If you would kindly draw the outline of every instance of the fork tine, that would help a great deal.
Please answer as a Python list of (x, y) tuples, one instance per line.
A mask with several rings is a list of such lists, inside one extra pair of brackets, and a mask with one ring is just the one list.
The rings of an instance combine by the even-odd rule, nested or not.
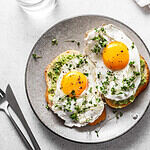
[(5, 94), (3, 91), (3, 90), (0, 89), (0, 92), (4, 98)]

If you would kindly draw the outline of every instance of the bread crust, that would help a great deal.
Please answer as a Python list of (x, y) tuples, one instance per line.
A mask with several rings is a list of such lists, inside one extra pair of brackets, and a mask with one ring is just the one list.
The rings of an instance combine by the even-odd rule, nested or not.
[[(137, 90), (134, 96), (137, 97), (143, 90), (144, 92), (144, 88), (145, 90), (148, 85), (149, 81), (149, 69), (147, 63), (143, 57), (141, 55), (140, 57), (143, 61), (144, 59), (145, 65), (145, 69), (146, 79), (146, 83), (144, 85), (140, 85)], [(129, 105), (130, 104), (132, 103), (130, 101), (128, 104), (124, 104), (120, 105), (112, 103), (112, 100), (105, 98), (105, 102), (108, 103), (106, 104), (113, 108), (123, 108)]]
[[(60, 55), (53, 59), (53, 61), (49, 64), (48, 65), (46, 68), (44, 73), (46, 82), (46, 87), (45, 98), (48, 104), (49, 108), (51, 108), (53, 104), (52, 101), (49, 100), (48, 95), (49, 95), (48, 90), (49, 89), (48, 82), (50, 81), (48, 75), (49, 69), (54, 66), (52, 65), (57, 61), (60, 56), (65, 55), (76, 54), (80, 54), (80, 52), (75, 50), (68, 50), (64, 52), (60, 54)], [(105, 120), (106, 116), (106, 110), (105, 107), (102, 113), (98, 118), (99, 119), (97, 119), (92, 123), (90, 123), (88, 124), (92, 126), (97, 124), (104, 120)]]
[(93, 122), (88, 124), (88, 125), (93, 126), (98, 124), (106, 119), (106, 109), (105, 107), (102, 113), (98, 118), (99, 119), (97, 119)]

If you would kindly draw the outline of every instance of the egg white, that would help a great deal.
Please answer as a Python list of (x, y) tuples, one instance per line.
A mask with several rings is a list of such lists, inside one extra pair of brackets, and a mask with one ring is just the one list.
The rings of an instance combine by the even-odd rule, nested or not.
[[(79, 58), (75, 58), (71, 60), (61, 68), (61, 73), (57, 81), (57, 85), (54, 97), (53, 98), (53, 104), (52, 109), (61, 119), (65, 120), (65, 125), (70, 127), (75, 126), (79, 127), (84, 126), (91, 122), (94, 122), (102, 113), (104, 109), (104, 104), (102, 100), (99, 101), (101, 102), (97, 102), (96, 98), (101, 98), (100, 95), (100, 94), (96, 88), (95, 68), (95, 67), (91, 61), (87, 58), (88, 63), (86, 64), (81, 65), (79, 68), (76, 67), (79, 62)], [(67, 99), (63, 100), (65, 101), (60, 101), (59, 98), (62, 98), (66, 96), (61, 89), (61, 82), (64, 75), (70, 71), (71, 71), (75, 70), (78, 71), (82, 73), (88, 72), (87, 80), (88, 78), (88, 86), (86, 90), (84, 90), (82, 94), (77, 98), (76, 102), (72, 100), (71, 102), (71, 106), (70, 108), (71, 112), (69, 112), (61, 110), (57, 107), (54, 107), (57, 105), (62, 106), (66, 105), (67, 101)], [(85, 99), (84, 98), (86, 95), (87, 102), (86, 107), (90, 107), (83, 113), (78, 114), (78, 121), (74, 121), (74, 120), (70, 118), (70, 113), (71, 115), (74, 111), (75, 113), (75, 103), (81, 107), (82, 107), (82, 104)], [(71, 64), (72, 64), (72, 67), (70, 68), (67, 67)], [(92, 86), (92, 92), (89, 92), (89, 91)], [(98, 105), (95, 107), (93, 107), (94, 104)], [(92, 100), (92, 104), (88, 103)]]
[[(117, 94), (119, 93), (121, 88), (123, 85), (123, 79), (126, 78), (128, 79), (133, 76), (133, 72), (128, 62), (128, 65), (124, 68), (120, 70), (116, 71), (113, 71), (113, 72), (114, 76), (118, 79), (114, 82), (113, 79), (113, 77), (109, 78), (110, 82), (109, 86), (107, 86), (107, 92), (104, 96), (109, 99), (116, 100), (114, 101), (119, 101), (127, 99), (131, 96), (135, 94), (138, 87), (141, 81), (141, 75), (137, 76), (134, 82), (135, 86), (134, 88), (129, 90), (130, 91), (123, 91), (123, 93), (121, 94)], [(123, 43), (128, 47), (129, 53), (129, 62), (134, 61), (134, 71), (139, 72), (140, 72), (140, 58), (138, 50), (135, 44), (133, 49), (131, 48), (133, 41), (122, 31), (115, 26), (111, 24), (107, 24), (109, 25), (104, 25), (103, 27), (106, 32), (106, 34), (103, 34), (103, 37), (108, 41), (107, 45), (108, 44), (112, 41), (118, 41)], [(100, 87), (102, 86), (102, 82), (106, 81), (107, 73), (108, 71), (112, 71), (113, 70), (111, 70), (105, 66), (104, 61), (103, 63), (102, 53), (103, 49), (98, 55), (92, 52), (91, 50), (94, 46), (95, 45), (95, 41), (91, 40), (96, 36), (98, 36), (98, 34), (95, 29), (93, 29), (87, 33), (87, 36), (85, 37), (86, 47), (84, 50), (84, 54), (86, 54), (94, 63), (96, 67), (96, 74), (101, 73), (100, 79), (96, 78), (96, 84)], [(111, 92), (112, 87), (115, 87), (116, 92), (117, 93), (112, 95)], [(101, 27), (97, 28), (100, 29)]]

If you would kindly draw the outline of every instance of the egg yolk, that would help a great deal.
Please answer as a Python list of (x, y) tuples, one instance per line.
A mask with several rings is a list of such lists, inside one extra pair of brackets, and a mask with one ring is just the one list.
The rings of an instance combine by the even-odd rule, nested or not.
[(72, 96), (70, 97), (74, 96), (77, 97), (86, 89), (88, 85), (88, 81), (86, 76), (82, 73), (77, 71), (71, 71), (69, 72), (63, 76), (61, 83), (61, 88), (63, 92), (67, 95)]
[(103, 58), (104, 63), (109, 69), (114, 70), (120, 70), (124, 68), (128, 64), (129, 58), (129, 52), (127, 47), (124, 43), (116, 41), (114, 41), (110, 43), (104, 48), (102, 56)]

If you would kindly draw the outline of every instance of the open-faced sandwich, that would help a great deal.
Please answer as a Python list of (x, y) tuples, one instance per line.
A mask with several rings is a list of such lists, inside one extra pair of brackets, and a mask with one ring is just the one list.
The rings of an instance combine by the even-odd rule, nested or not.
[(134, 101), (137, 96), (146, 88), (149, 82), (149, 71), (148, 66), (144, 58), (140, 55), (136, 46), (132, 40), (123, 32), (115, 26), (111, 24), (107, 24), (109, 25), (104, 25), (86, 32), (85, 37), (86, 46), (84, 52), (95, 65), (97, 77), (96, 82), (99, 91), (103, 96), (107, 105), (113, 108), (122, 108), (127, 106)]
[(70, 127), (75, 126), (79, 127), (84, 126), (88, 124), (90, 125), (94, 125), (105, 119), (106, 115), (105, 109), (104, 107), (104, 103), (101, 98), (100, 93), (97, 88), (96, 85), (96, 76), (95, 67), (91, 61), (85, 56), (81, 55), (78, 51), (72, 50), (68, 50), (57, 57), (49, 64), (45, 70), (45, 77), (47, 86), (46, 95), (46, 99), (49, 106), (51, 110), (55, 113), (62, 119), (65, 121), (65, 125)]
[(85, 37), (85, 48), (82, 55), (79, 51), (71, 50), (66, 51), (58, 56), (46, 67), (45, 72), (46, 86), (47, 84), (46, 94), (46, 98), (49, 108), (62, 119), (65, 121), (65, 125), (71, 127), (75, 126), (79, 127), (87, 125), (95, 125), (106, 119), (106, 111), (104, 105), (105, 101), (107, 105), (113, 108), (122, 108), (127, 106), (134, 101), (136, 97), (146, 88), (149, 82), (149, 71), (148, 66), (144, 58), (140, 55), (136, 46), (132, 40), (123, 32), (112, 24), (103, 25), (98, 28), (95, 28), (86, 32)]

